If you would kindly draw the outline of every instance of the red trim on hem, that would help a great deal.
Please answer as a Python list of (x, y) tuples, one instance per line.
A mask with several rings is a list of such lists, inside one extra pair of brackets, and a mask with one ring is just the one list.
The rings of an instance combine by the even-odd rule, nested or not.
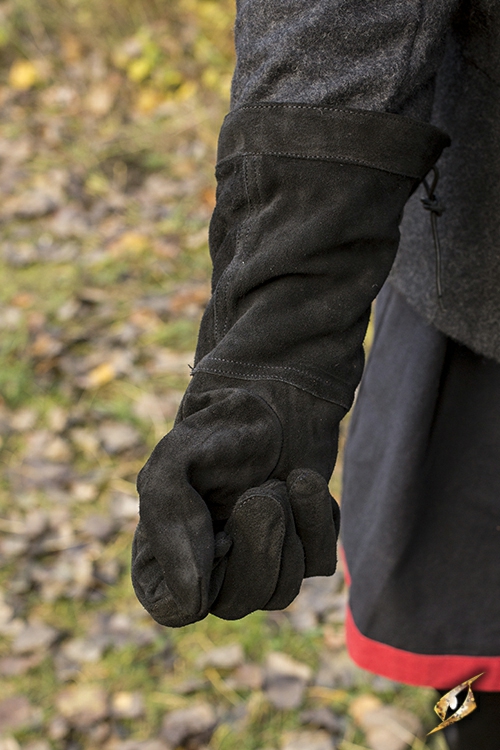
[(474, 688), (483, 691), (500, 691), (500, 656), (429, 655), (413, 653), (387, 645), (364, 636), (358, 629), (354, 620), (349, 606), (346, 612), (346, 643), (349, 654), (355, 663), (362, 668), (396, 681), (412, 685), (431, 687), (438, 689), (449, 689), (484, 671), (483, 676), (474, 684)]
[[(500, 691), (500, 656), (431, 655), (409, 652), (371, 639), (361, 633), (355, 624), (351, 610), (348, 605), (346, 612), (345, 630), (346, 634), (346, 645), (350, 656), (357, 665), (366, 670), (401, 683), (438, 689), (449, 689), (484, 671), (483, 676), (474, 683), (474, 689), (482, 691)], [(351, 582), (344, 551), (341, 547), (339, 551), (343, 564), (345, 581), (349, 587)]]

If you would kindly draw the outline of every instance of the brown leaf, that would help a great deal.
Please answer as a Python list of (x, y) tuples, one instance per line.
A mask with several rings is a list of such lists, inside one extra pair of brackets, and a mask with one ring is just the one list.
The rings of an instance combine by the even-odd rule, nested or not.
[(53, 212), (58, 206), (58, 202), (54, 195), (39, 189), (32, 189), (21, 194), (7, 199), (3, 204), (1, 213), (4, 219), (20, 218), (31, 219), (45, 216)]
[(83, 377), (79, 379), (79, 385), (85, 389), (89, 389), (89, 390), (98, 388), (111, 382), (116, 376), (116, 371), (112, 363), (104, 362), (91, 370)]
[(93, 86), (88, 92), (84, 103), (87, 110), (97, 117), (101, 117), (109, 113), (113, 106), (116, 95), (116, 89), (105, 82), (101, 82)]
[(321, 729), (317, 731), (295, 731), (285, 733), (282, 739), (281, 750), (335, 750), (333, 742), (329, 734)]
[(30, 355), (36, 358), (43, 359), (56, 357), (61, 352), (63, 348), (62, 342), (56, 339), (56, 338), (45, 332), (41, 332), (37, 336), (30, 349)]
[(206, 667), (214, 667), (217, 669), (224, 669), (231, 670), (243, 664), (244, 658), (244, 652), (240, 643), (232, 643), (212, 649), (201, 656), (197, 663), (198, 668), (203, 669)]
[(213, 731), (216, 725), (216, 717), (213, 709), (211, 705), (207, 703), (201, 703), (184, 709), (179, 709), (168, 713), (164, 718), (161, 733), (161, 737), (171, 746), (176, 748), (180, 745), (185, 744), (188, 740), (192, 741), (196, 739), (199, 743), (208, 742)]
[(170, 311), (174, 314), (185, 314), (183, 315), (197, 314), (206, 304), (210, 298), (210, 286), (207, 284), (201, 284), (197, 285), (192, 285), (182, 288), (169, 297), (169, 305)]
[(147, 234), (131, 230), (126, 232), (125, 232), (116, 240), (111, 243), (108, 247), (110, 254), (116, 257), (140, 254), (147, 250), (151, 247), (151, 241)]
[(298, 708), (303, 700), (306, 687), (312, 676), (312, 671), (310, 667), (293, 659), (283, 652), (272, 652), (267, 655), (265, 671), (265, 692), (268, 699), (278, 710), (287, 710)]
[(29, 700), (25, 697), (21, 695), (15, 695), (4, 699), (0, 703), (0, 733), (10, 730), (18, 730), (22, 728), (28, 728), (38, 721), (40, 717), (40, 711), (30, 704)]
[(45, 657), (45, 653), (41, 652), (28, 656), (6, 656), (0, 659), (0, 674), (8, 677), (26, 674), (30, 670), (38, 666)]
[(65, 62), (72, 63), (79, 61), (82, 58), (83, 48), (81, 40), (73, 34), (66, 32), (60, 41), (61, 49), (61, 55)]
[(92, 725), (97, 723), (107, 717), (109, 712), (107, 695), (104, 689), (98, 686), (88, 684), (83, 685), (73, 685), (66, 688), (57, 695), (55, 701), (56, 707), (63, 717), (72, 725), (80, 729), (84, 729)]
[(25, 309), (30, 307), (35, 304), (36, 300), (33, 294), (26, 292), (20, 292), (13, 296), (10, 302), (13, 306)]
[(24, 628), (19, 632), (12, 645), (12, 649), (13, 653), (22, 655), (32, 653), (41, 650), (46, 650), (56, 641), (59, 636), (59, 631), (52, 627), (40, 621), (33, 621), (26, 624)]

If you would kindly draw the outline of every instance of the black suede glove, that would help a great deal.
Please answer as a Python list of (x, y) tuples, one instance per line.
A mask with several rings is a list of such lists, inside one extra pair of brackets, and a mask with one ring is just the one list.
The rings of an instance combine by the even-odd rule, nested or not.
[(213, 294), (201, 325), (194, 370), (173, 430), (159, 443), (139, 476), (140, 522), (134, 539), (132, 577), (138, 598), (155, 619), (164, 625), (181, 626), (213, 614), (232, 620), (257, 609), (280, 609), (294, 600), (304, 576), (333, 574), (336, 562), (335, 550), (340, 513), (326, 486), (335, 462), (339, 421), (350, 407), (363, 367), (363, 342), (371, 304), (392, 266), (399, 239), (398, 226), (406, 200), (449, 142), (445, 135), (432, 126), (395, 115), (301, 105), (273, 104), (241, 107), (226, 117), (219, 143), (217, 204), (210, 227), (210, 246), (213, 263)]
[(139, 600), (161, 624), (176, 625), (205, 616), (210, 611), (227, 619), (237, 619), (256, 609), (281, 609), (295, 599), (304, 575), (330, 575), (335, 571), (339, 508), (329, 493), (326, 480), (335, 460), (338, 421), (344, 412), (338, 406), (322, 401), (301, 390), (279, 382), (255, 382), (249, 390), (243, 381), (199, 373), (194, 377), (180, 407), (175, 428), (159, 443), (139, 477), (138, 486), (141, 499), (141, 520), (135, 540), (133, 578)]

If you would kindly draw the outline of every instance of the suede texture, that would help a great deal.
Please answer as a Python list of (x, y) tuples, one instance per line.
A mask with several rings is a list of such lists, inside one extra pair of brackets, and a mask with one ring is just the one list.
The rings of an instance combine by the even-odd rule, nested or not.
[(132, 578), (139, 600), (158, 622), (177, 627), (202, 619), (209, 611), (226, 619), (237, 619), (256, 609), (284, 609), (297, 594), (304, 575), (332, 575), (336, 565), (335, 546), (339, 528), (339, 510), (326, 487), (336, 459), (338, 424), (351, 405), (364, 363), (362, 344), (372, 303), (391, 268), (399, 240), (398, 226), (406, 200), (449, 141), (437, 128), (394, 115), (283, 104), (244, 108), (228, 115), (220, 135), (217, 202), (210, 228), (210, 247), (213, 263), (213, 293), (201, 324), (192, 379), (182, 402), (173, 430), (162, 439), (139, 475), (140, 523), (134, 540)]

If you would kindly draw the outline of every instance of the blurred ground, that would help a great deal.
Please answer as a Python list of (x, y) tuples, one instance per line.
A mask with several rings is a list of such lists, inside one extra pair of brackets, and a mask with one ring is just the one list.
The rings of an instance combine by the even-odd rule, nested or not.
[(137, 604), (129, 579), (130, 544), (137, 517), (135, 475), (156, 442), (170, 427), (189, 372), (199, 319), (209, 293), (207, 227), (214, 200), (213, 170), (218, 129), (226, 110), (233, 58), (231, 31), (234, 10), (231, 2), (135, 0), (15, 0), (0, 3), (0, 507), (0, 750), (47, 749), (172, 750), (178, 747), (229, 750), (383, 750), (424, 749), (423, 734), (436, 724), (430, 707), (434, 692), (401, 686), (357, 670), (345, 654), (342, 620), (346, 596), (341, 571), (332, 579), (310, 579), (295, 604), (283, 613), (258, 613), (233, 624), (213, 618), (175, 632), (156, 625)]

